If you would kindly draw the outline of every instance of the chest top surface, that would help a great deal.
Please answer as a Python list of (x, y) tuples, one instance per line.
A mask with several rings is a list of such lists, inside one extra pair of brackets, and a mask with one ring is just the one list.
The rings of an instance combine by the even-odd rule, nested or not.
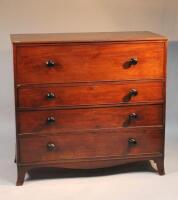
[(47, 43), (76, 42), (117, 42), (138, 41), (166, 40), (166, 37), (150, 32), (146, 31), (136, 31), (134, 32), (105, 32), (85, 33), (53, 33), (33, 34), (11, 34), (11, 39), (12, 43), (16, 44), (21, 43)]

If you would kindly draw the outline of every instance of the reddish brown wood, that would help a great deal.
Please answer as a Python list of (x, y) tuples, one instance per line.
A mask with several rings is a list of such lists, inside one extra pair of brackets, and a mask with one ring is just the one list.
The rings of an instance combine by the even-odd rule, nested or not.
[(17, 180), (16, 185), (19, 186), (23, 185), (25, 177), (26, 171), (27, 173), (27, 168), (26, 167), (18, 166), (17, 169)]
[[(151, 42), (146, 44), (145, 43), (111, 44), (100, 44), (96, 43), (90, 44), (80, 44), (50, 45), (42, 46), (38, 45), (28, 46), (19, 46), (17, 50), (17, 75), (16, 79), (17, 83), (49, 83), (76, 82), (110, 80), (123, 80), (163, 78), (164, 47), (164, 43), (155, 43)], [(138, 58), (138, 64), (133, 66), (128, 67), (128, 63), (131, 58)], [(46, 66), (46, 62), (50, 59), (57, 64), (53, 67)]]
[[(99, 83), (68, 85), (38, 85), (33, 87), (31, 86), (23, 87), (18, 89), (19, 107), (37, 107), (35, 108), (44, 107), (65, 106), (86, 105), (107, 104), (130, 103), (144, 102), (163, 101), (163, 82), (158, 81), (156, 82), (149, 82), (141, 81), (143, 82), (135, 81), (137, 82), (113, 83)], [(55, 93), (55, 99), (48, 99), (46, 95), (50, 92)], [(138, 93), (136, 96), (130, 96), (130, 92), (132, 89), (136, 89)]]
[(123, 33), (92, 33), (70, 34), (39, 34), (11, 35), (13, 45), (14, 61), (15, 104), (16, 108), (16, 154), (18, 170), (17, 185), (22, 185), (26, 172), (34, 168), (43, 167), (54, 167), (84, 169), (90, 169), (108, 167), (143, 160), (155, 160), (160, 175), (164, 175), (164, 148), (165, 126), (166, 66), (167, 43), (165, 37), (148, 32), (127, 32)]
[(72, 169), (101, 169), (109, 167), (111, 167), (119, 165), (127, 164), (135, 162), (144, 161), (148, 161), (154, 158), (160, 158), (161, 154), (155, 154), (143, 155), (143, 154), (139, 156), (128, 156), (122, 157), (124, 156), (118, 157), (100, 158), (101, 159), (95, 158), (97, 159), (85, 159), (67, 160), (62, 160), (54, 161), (42, 162), (38, 163), (36, 162), (34, 166), (34, 163), (25, 163), (21, 164), (24, 166), (28, 166), (29, 168), (29, 170), (34, 168), (35, 165), (35, 168), (47, 168), (51, 167), (55, 168)]
[[(102, 108), (80, 109), (71, 109), (73, 110), (68, 109), (62, 110), (26, 111), (20, 112), (18, 113), (19, 133), (45, 133), (49, 134), (54, 132), (80, 130), (90, 129), (111, 128), (125, 127), (146, 126), (162, 126), (163, 124), (162, 112), (163, 112), (163, 105), (140, 105), (138, 106), (120, 107)], [(130, 119), (129, 116), (134, 113), (137, 115), (137, 119)], [(47, 121), (48, 117), (54, 117), (55, 121), (51, 123)]]
[(158, 158), (154, 159), (155, 162), (157, 166), (157, 168), (159, 175), (165, 175), (164, 162), (164, 157), (160, 157), (162, 158)]
[[(162, 150), (162, 131), (159, 129), (152, 130), (152, 132), (146, 131), (143, 134), (143, 130), (137, 129), (123, 129), (119, 130), (112, 130), (107, 131), (105, 130), (89, 132), (84, 132), (63, 134), (55, 135), (26, 137), (20, 138), (21, 162), (44, 162), (67, 159), (74, 159), (95, 158), (106, 157), (104, 158), (115, 156), (131, 156), (145, 154), (161, 154)], [(134, 145), (129, 145), (128, 142), (129, 138), (134, 138), (138, 143)], [(53, 150), (49, 150), (47, 146), (49, 143), (55, 145), (55, 148)]]

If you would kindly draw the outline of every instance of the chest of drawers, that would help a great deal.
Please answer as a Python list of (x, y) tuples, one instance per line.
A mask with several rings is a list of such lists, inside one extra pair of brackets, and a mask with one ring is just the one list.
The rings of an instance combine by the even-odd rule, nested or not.
[(64, 34), (24, 34), (10, 35), (13, 44), (15, 88), (16, 122), (16, 157), (18, 173), (17, 185), (23, 185), (25, 173), (34, 168), (45, 167), (55, 167), (79, 169), (86, 169), (110, 167), (122, 164), (144, 160), (153, 160), (156, 164), (160, 175), (164, 175), (164, 146), (165, 124), (165, 113), (166, 55), (167, 41), (165, 37), (149, 32), (123, 32), (119, 33), (86, 33)]

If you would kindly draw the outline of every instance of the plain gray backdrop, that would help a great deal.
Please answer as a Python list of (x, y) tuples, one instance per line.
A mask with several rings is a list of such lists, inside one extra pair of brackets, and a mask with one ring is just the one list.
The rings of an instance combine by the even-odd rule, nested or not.
[[(19, 199), (54, 199), (77, 200), (81, 199), (90, 200), (120, 199), (124, 200), (131, 199), (152, 199), (173, 200), (178, 198), (178, 191), (177, 187), (178, 183), (178, 65), (178, 2), (175, 0), (152, 0), (148, 1), (138, 0), (133, 1), (129, 0), (122, 1), (118, 0), (47, 0), (46, 1), (38, 0), (25, 1), (19, 0), (0, 0), (0, 64), (0, 199)], [(122, 173), (106, 176), (79, 178), (69, 178), (37, 180), (25, 182), (24, 186), (20, 187), (15, 187), (16, 177), (16, 165), (13, 163), (15, 151), (15, 131), (14, 108), (13, 75), (12, 52), (10, 41), (10, 33), (69, 32), (114, 31), (129, 31), (139, 30), (147, 30), (159, 33), (168, 36), (169, 41), (168, 50), (167, 79), (167, 98), (166, 131), (166, 150), (165, 163), (166, 175), (161, 177), (152, 172), (146, 171)]]

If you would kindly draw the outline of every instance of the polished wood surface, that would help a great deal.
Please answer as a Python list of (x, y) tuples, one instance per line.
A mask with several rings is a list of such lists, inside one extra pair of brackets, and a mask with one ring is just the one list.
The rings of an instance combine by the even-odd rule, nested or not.
[[(129, 127), (142, 126), (163, 126), (163, 115), (162, 117), (163, 109), (163, 105), (140, 105), (138, 106), (116, 107), (107, 108), (71, 109), (73, 110), (68, 109), (62, 110), (27, 111), (19, 112), (17, 120), (19, 124), (19, 133), (44, 133), (48, 134), (68, 130), (69, 131), (79, 130), (107, 128)], [(55, 119), (52, 121), (47, 119), (51, 117)], [(135, 114), (135, 118), (131, 116)]]
[(26, 172), (35, 168), (46, 167), (55, 167), (77, 169), (91, 169), (109, 167), (138, 161), (155, 160), (160, 175), (164, 175), (164, 149), (165, 127), (166, 65), (167, 38), (150, 32), (124, 32), (122, 33), (86, 33), (64, 34), (23, 34), (11, 35), (13, 46), (16, 119), (16, 159), (18, 176), (16, 185), (22, 185)]
[[(128, 80), (162, 78), (164, 77), (164, 43), (160, 42), (158, 43), (151, 42), (149, 43), (143, 43), (105, 44), (94, 44), (80, 44), (50, 45), (40, 46), (36, 45), (30, 46), (21, 46), (17, 48), (17, 75), (16, 80), (18, 84), (27, 83), (33, 84), (46, 83), (80, 82), (95, 81)], [(134, 58), (138, 59), (138, 63), (134, 65), (128, 63)], [(49, 60), (53, 61), (55, 63), (53, 67), (46, 65)]]
[[(163, 142), (162, 137), (162, 132), (158, 129), (152, 130), (151, 134), (145, 128), (146, 133), (137, 129), (130, 129), (128, 130), (122, 129), (118, 131), (117, 130), (107, 131), (94, 131), (89, 133), (85, 132), (78, 133), (53, 135), (33, 137), (24, 137), (20, 139), (21, 157), (21, 162), (42, 162), (59, 160), (64, 159), (73, 159), (98, 158), (102, 157), (123, 156), (131, 156), (145, 154), (160, 154), (162, 151), (162, 146)], [(132, 138), (136, 140), (136, 144), (129, 144), (129, 139)], [(48, 146), (49, 144), (53, 144), (54, 148), (49, 150)], [(28, 147), (33, 147), (32, 149)]]
[[(120, 83), (116, 82), (104, 83), (73, 84), (69, 85), (62, 85), (58, 84), (48, 85), (50, 84), (44, 85), (26, 86), (18, 88), (18, 103), (19, 103), (18, 107), (23, 108), (37, 108), (63, 106), (89, 105), (93, 105), (114, 104), (137, 103), (144, 102), (160, 102), (164, 100), (163, 89), (164, 85), (162, 81), (144, 81), (140, 82), (139, 80), (134, 82), (130, 82)], [(55, 94), (55, 98), (48, 98), (49, 93)], [(132, 94), (133, 89), (137, 91), (136, 95)]]

